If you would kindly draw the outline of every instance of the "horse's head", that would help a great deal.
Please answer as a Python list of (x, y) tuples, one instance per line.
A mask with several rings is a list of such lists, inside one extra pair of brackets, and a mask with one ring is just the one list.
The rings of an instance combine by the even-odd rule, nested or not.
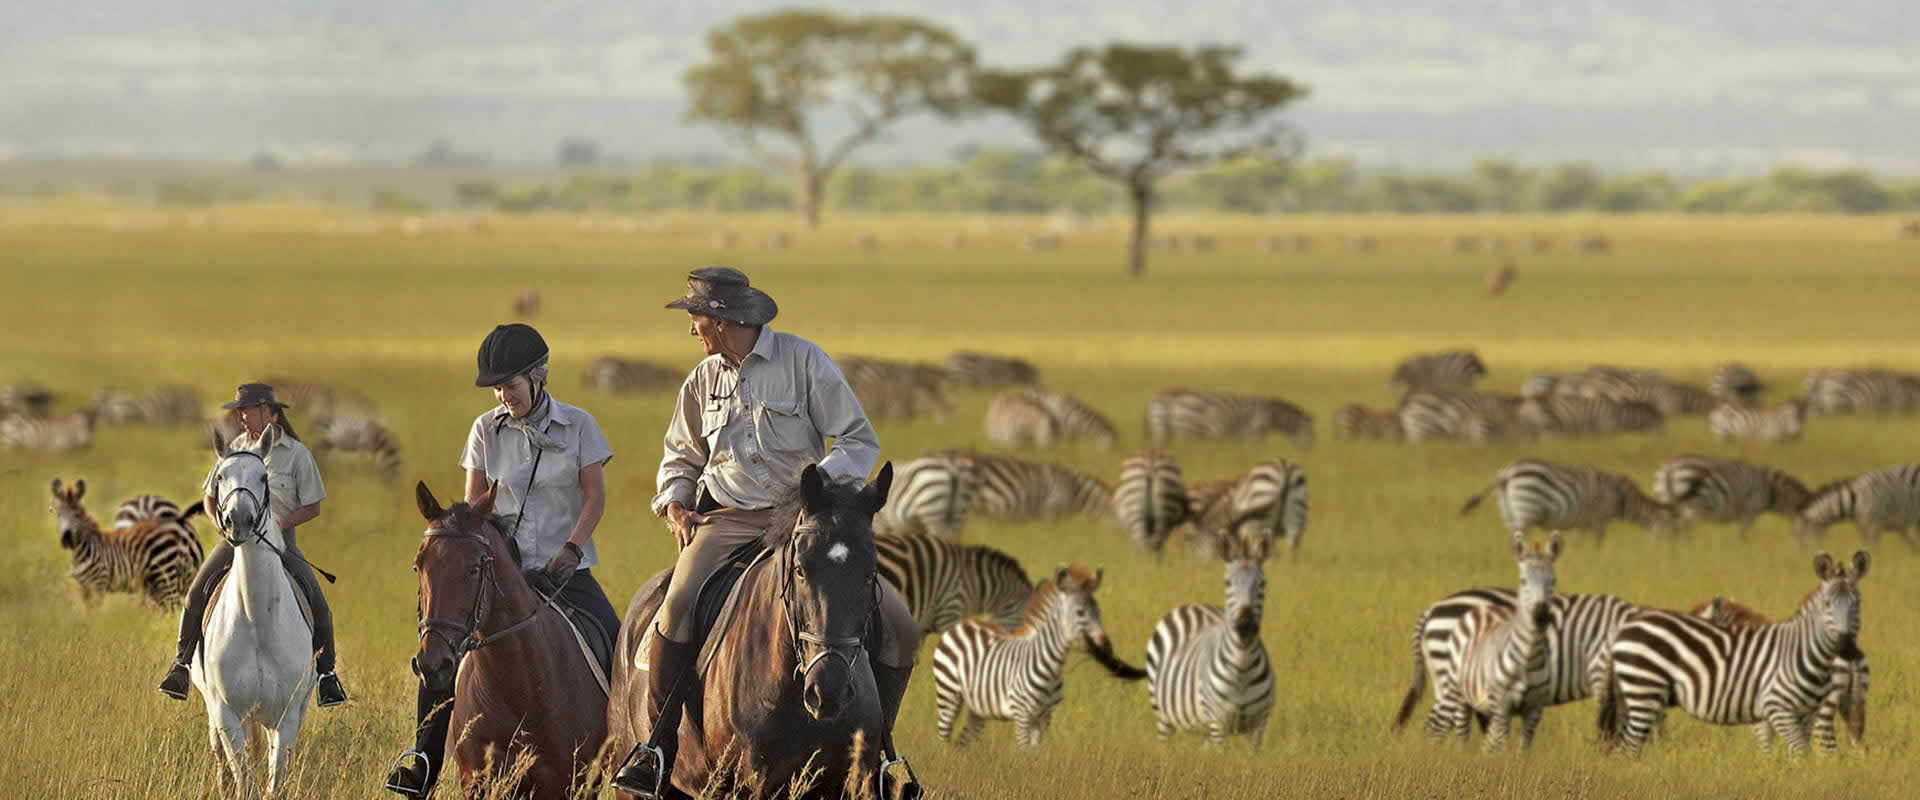
[(53, 499), (49, 510), (55, 515), (60, 533), (60, 542), (63, 549), (74, 549), (80, 545), (84, 533), (95, 525), (80, 503), (86, 488), (84, 479), (77, 479), (71, 487), (64, 486), (62, 480), (57, 477), (52, 480), (51, 488)]
[(877, 558), (871, 519), (886, 501), (893, 474), (890, 462), (864, 487), (858, 480), (829, 481), (816, 465), (808, 465), (801, 474), (798, 511), (791, 531), (783, 537), (777, 528), (768, 535), (780, 558), (782, 595), (806, 710), (814, 719), (831, 720), (852, 705), (855, 658), (859, 657), (878, 603)]
[(473, 638), (489, 613), (492, 600), (501, 590), (493, 569), (499, 538), (491, 523), (495, 496), (493, 486), (475, 503), (459, 503), (444, 509), (423, 482), (416, 485), (416, 501), (420, 511), (429, 524), (413, 565), (419, 581), (419, 648), (412, 667), (430, 689), (445, 689), (453, 682), (459, 656), (472, 646)]
[[(273, 527), (270, 518), (270, 495), (266, 455), (278, 439), (279, 431), (270, 425), (251, 447), (230, 449), (225, 441), (214, 440), (214, 448), (218, 458), (210, 491), (216, 505), (211, 514), (224, 540), (238, 549), (252, 539), (267, 540)], [(271, 541), (274, 546), (279, 547), (279, 541)]]

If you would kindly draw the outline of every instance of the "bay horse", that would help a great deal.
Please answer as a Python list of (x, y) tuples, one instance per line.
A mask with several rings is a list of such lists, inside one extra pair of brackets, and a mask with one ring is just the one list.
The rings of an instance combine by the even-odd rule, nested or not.
[(217, 461), (210, 493), (218, 504), (212, 515), (223, 539), (235, 549), (234, 563), (205, 616), (203, 641), (191, 666), (190, 676), (206, 702), (212, 746), (225, 763), (224, 777), (242, 798), (260, 794), (248, 762), (250, 738), (265, 739), (268, 773), (263, 793), (272, 797), (284, 789), (292, 754), (317, 677), (313, 665), (312, 630), (300, 607), (299, 594), (280, 557), (286, 543), (269, 509), (268, 469), (264, 458), (279, 433), (270, 427), (251, 448), (228, 450), (224, 443), (216, 442)]
[[(770, 553), (739, 577), (739, 595), (730, 626), (718, 632), (707, 672), (690, 674), (674, 772), (662, 788), (663, 797), (693, 797), (713, 783), (730, 787), (727, 797), (767, 798), (792, 791), (792, 798), (838, 797), (850, 778), (859, 782), (881, 774), (884, 736), (898, 709), (883, 709), (863, 646), (878, 604), (877, 553), (870, 521), (885, 502), (894, 473), (887, 463), (869, 485), (853, 479), (829, 481), (815, 464), (803, 469), (797, 495), (777, 506), (772, 527), (762, 541)], [(648, 678), (638, 668), (670, 569), (652, 578), (631, 601), (618, 641), (608, 716), (611, 753), (627, 754), (650, 736), (653, 721), (647, 715)], [(792, 785), (798, 775), (809, 785), (804, 790)]]
[[(606, 697), (563, 615), (528, 586), (493, 514), (495, 486), (472, 504), (460, 503), (444, 509), (424, 483), (416, 484), (416, 505), (429, 524), (413, 566), (419, 577), (420, 645), (413, 667), (430, 688), (455, 687), (447, 745), (464, 784), (515, 781), (508, 796), (566, 800), (592, 776), (606, 733)], [(516, 760), (530, 756), (531, 766), (516, 777)]]

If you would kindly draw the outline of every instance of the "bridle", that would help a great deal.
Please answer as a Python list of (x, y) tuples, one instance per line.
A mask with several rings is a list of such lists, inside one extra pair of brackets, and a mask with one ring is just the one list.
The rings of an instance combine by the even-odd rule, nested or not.
[[(479, 584), (474, 594), (474, 603), (465, 623), (433, 617), (422, 618), (417, 627), (419, 638), (422, 642), (430, 635), (439, 637), (450, 646), (457, 664), (467, 654), (500, 640), (531, 624), (541, 610), (537, 605), (525, 618), (489, 635), (481, 636), (477, 631), (490, 612), (492, 595), (505, 595), (494, 575), (494, 557), (492, 542), (486, 534), (445, 528), (429, 528), (424, 535), (427, 539), (442, 538), (468, 541), (480, 545)], [(419, 669), (416, 659), (414, 666), (416, 674)]]
[[(823, 660), (830, 656), (841, 658), (851, 672), (854, 662), (854, 655), (864, 651), (864, 638), (859, 635), (837, 638), (820, 635), (800, 627), (795, 607), (794, 543), (814, 530), (813, 526), (802, 525), (796, 528), (786, 546), (781, 549), (780, 564), (783, 573), (781, 595), (783, 614), (787, 622), (790, 645), (796, 657), (795, 677), (803, 679)], [(866, 590), (873, 597), (873, 606), (868, 610), (870, 615), (877, 612), (879, 596), (877, 569), (868, 577)], [(804, 654), (803, 643), (814, 645), (820, 648), (814, 655), (801, 661), (800, 657)]]
[[(236, 549), (244, 544), (246, 535), (250, 535), (258, 541), (271, 547), (265, 536), (266, 523), (270, 510), (271, 489), (269, 481), (265, 478), (266, 462), (264, 456), (249, 450), (237, 450), (222, 456), (215, 468), (216, 473), (222, 472), (222, 465), (235, 458), (250, 457), (260, 461), (263, 471), (261, 493), (256, 495), (251, 488), (239, 485), (239, 481), (216, 499), (218, 505), (215, 518), (222, 539)], [(226, 510), (229, 506), (228, 500), (237, 494), (243, 493), (253, 499), (259, 511), (252, 529), (235, 535), (228, 523)]]

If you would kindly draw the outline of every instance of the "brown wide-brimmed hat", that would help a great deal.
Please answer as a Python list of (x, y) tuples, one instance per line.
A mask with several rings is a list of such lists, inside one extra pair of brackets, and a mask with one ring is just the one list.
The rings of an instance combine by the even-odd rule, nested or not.
[(691, 312), (719, 318), (750, 326), (764, 325), (777, 315), (778, 307), (774, 300), (764, 292), (750, 286), (747, 276), (738, 270), (724, 267), (711, 267), (690, 271), (688, 278), (688, 295), (665, 305), (669, 309), (683, 309)]
[(282, 409), (289, 408), (288, 404), (282, 403), (276, 400), (272, 386), (262, 383), (244, 383), (237, 388), (235, 400), (223, 406), (224, 409), (237, 409), (263, 405), (268, 405)]

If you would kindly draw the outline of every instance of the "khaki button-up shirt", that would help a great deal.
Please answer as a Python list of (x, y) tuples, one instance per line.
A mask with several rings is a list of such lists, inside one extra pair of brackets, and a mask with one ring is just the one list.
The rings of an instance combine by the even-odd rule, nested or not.
[[(664, 439), (664, 453), (651, 510), (660, 517), (674, 500), (692, 509), (701, 488), (725, 506), (749, 510), (772, 508), (782, 493), (797, 485), (803, 467), (816, 462), (830, 478), (866, 478), (879, 458), (876, 434), (839, 369), (817, 344), (763, 327), (752, 352), (737, 366), (718, 354), (701, 361), (684, 382)], [(830, 453), (826, 440), (833, 439)]]
[[(568, 542), (585, 502), (579, 474), (584, 467), (609, 461), (614, 453), (593, 417), (582, 409), (560, 402), (549, 395), (550, 410), (541, 430), (563, 448), (545, 452), (533, 446), (525, 432), (503, 423), (510, 413), (501, 405), (479, 416), (473, 424), (459, 465), (463, 468), (481, 471), (495, 482), (495, 507), (521, 551), (522, 563), (530, 568), (544, 566)], [(598, 565), (596, 544), (590, 538), (582, 548), (581, 569)]]
[[(264, 459), (268, 470), (269, 496), (268, 501), (269, 511), (277, 524), (297, 509), (322, 501), (326, 494), (317, 465), (309, 449), (302, 443), (281, 433)], [(229, 450), (253, 448), (258, 439), (243, 432), (230, 441)], [(218, 465), (217, 460), (203, 483), (203, 495), (212, 493)]]

